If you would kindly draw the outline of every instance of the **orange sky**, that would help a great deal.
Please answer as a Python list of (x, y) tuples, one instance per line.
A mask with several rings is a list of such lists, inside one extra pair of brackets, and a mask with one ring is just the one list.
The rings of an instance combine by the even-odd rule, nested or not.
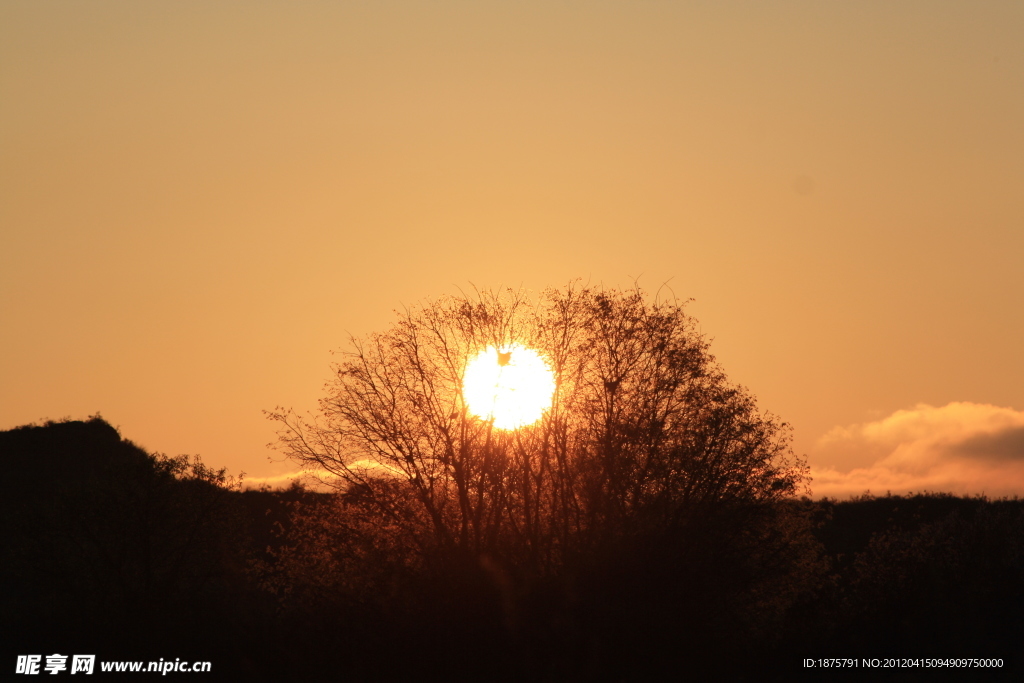
[[(1021, 2), (543, 2), (478, 0), (417, 2), (65, 2), (1, 0), (0, 5), (0, 429), (44, 418), (103, 416), (148, 450), (201, 454), (206, 462), (259, 478), (283, 474), (291, 465), (267, 461), (274, 428), (260, 413), (277, 405), (315, 409), (331, 357), (348, 336), (386, 328), (396, 308), (467, 286), (521, 285), (537, 289), (579, 277), (608, 285), (669, 286), (687, 298), (728, 374), (795, 427), (796, 449), (809, 455), (825, 493), (967, 481), (965, 491), (1024, 491), (1024, 440), (1015, 441), (1024, 400), (1024, 8)], [(1001, 460), (964, 448), (985, 437), (1011, 444)], [(895, 437), (886, 429), (905, 418), (934, 430)]]

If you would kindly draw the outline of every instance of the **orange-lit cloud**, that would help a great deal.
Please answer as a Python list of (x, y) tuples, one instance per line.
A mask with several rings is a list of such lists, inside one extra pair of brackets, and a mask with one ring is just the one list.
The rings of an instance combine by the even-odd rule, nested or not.
[[(310, 489), (321, 491), (331, 491), (344, 486), (341, 479), (338, 475), (324, 471), (308, 469), (272, 476), (244, 478), (244, 489), (258, 489), (264, 487), (275, 489), (288, 488), (293, 482), (297, 482)], [(350, 469), (357, 475), (367, 477), (377, 477), (400, 474), (395, 468), (369, 459), (362, 459), (349, 464)]]
[(845, 427), (836, 427), (819, 440), (812, 462), (824, 463), (812, 468), (812, 489), (816, 497), (826, 496), (842, 498), (870, 491), (875, 494), (929, 491), (998, 496), (1024, 495), (1024, 411), (984, 404), (954, 402), (942, 407), (920, 404), (911, 409), (898, 411), (881, 420)]

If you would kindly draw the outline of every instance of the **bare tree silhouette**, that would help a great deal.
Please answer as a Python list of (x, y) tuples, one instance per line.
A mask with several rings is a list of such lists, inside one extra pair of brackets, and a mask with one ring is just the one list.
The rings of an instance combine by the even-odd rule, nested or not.
[[(770, 503), (795, 495), (806, 479), (806, 468), (790, 451), (788, 426), (760, 411), (747, 391), (728, 382), (680, 301), (648, 302), (642, 290), (607, 290), (572, 286), (546, 290), (536, 302), (513, 290), (444, 298), (404, 312), (389, 331), (354, 340), (336, 367), (318, 416), (303, 417), (280, 408), (267, 415), (281, 425), (279, 448), (303, 465), (321, 469), (337, 489), (354, 495), (386, 525), (403, 528), (418, 551), (447, 550), (503, 560), (539, 577), (557, 571), (572, 554), (593, 552), (624, 538), (665, 534), (694, 518), (736, 503)], [(558, 386), (551, 407), (536, 424), (504, 431), (468, 411), (462, 385), (467, 359), (489, 346), (507, 350), (513, 343), (536, 349), (548, 360)]]

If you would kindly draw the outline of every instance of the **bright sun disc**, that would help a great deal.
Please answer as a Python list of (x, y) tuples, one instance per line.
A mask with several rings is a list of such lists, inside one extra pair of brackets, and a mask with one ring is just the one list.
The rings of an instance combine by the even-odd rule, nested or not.
[(471, 413), (485, 420), (494, 419), (494, 427), (510, 430), (531, 424), (537, 421), (551, 404), (555, 388), (554, 375), (544, 358), (536, 351), (517, 344), (499, 348), (490, 346), (467, 363), (463, 385), (465, 400)]

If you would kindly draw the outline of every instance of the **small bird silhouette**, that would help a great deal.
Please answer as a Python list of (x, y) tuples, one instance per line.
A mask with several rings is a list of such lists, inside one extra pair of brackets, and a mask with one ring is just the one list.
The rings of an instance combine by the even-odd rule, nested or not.
[(498, 354), (498, 364), (501, 366), (507, 366), (510, 362), (511, 352), (507, 352), (503, 353), (499, 351)]

